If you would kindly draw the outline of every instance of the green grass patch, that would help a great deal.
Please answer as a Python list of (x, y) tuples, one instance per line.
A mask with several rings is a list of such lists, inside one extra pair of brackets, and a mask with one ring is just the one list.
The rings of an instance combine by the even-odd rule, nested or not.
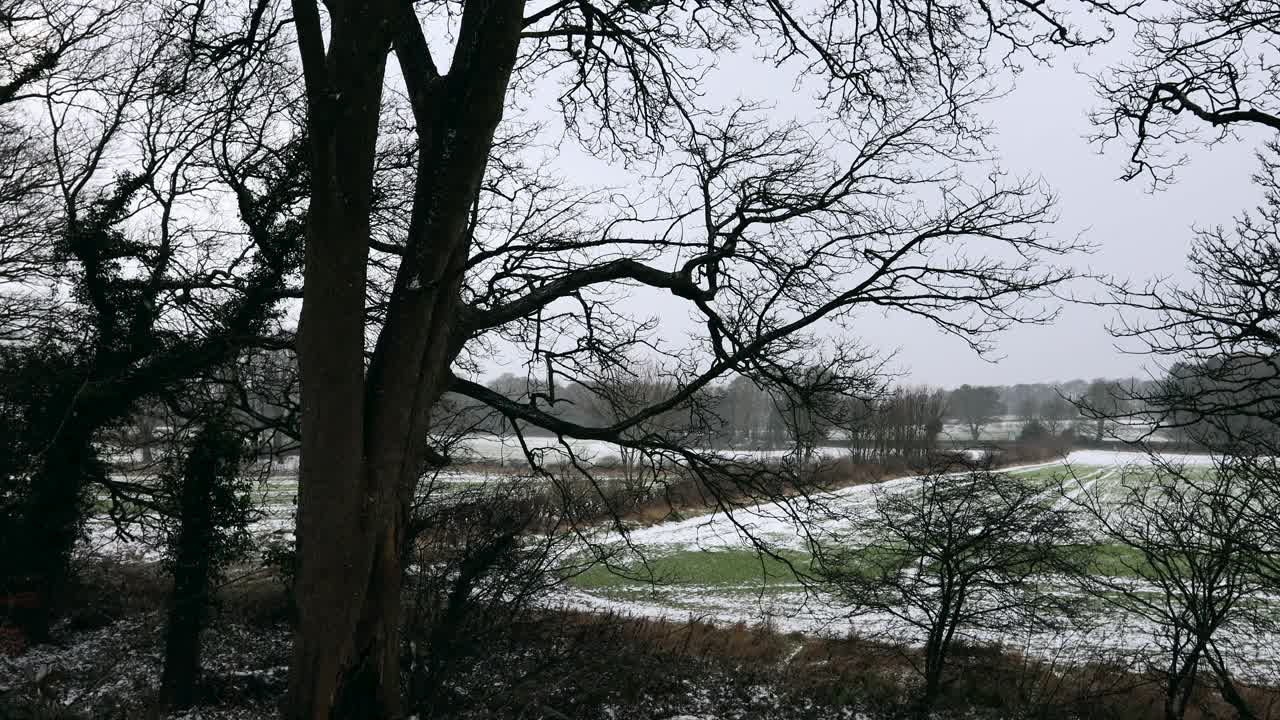
[(807, 553), (788, 551), (778, 553), (781, 559), (762, 555), (748, 549), (743, 550), (683, 551), (649, 557), (647, 564), (636, 561), (625, 564), (616, 572), (599, 564), (574, 578), (573, 583), (581, 588), (594, 590), (605, 589), (637, 588), (656, 583), (661, 585), (746, 586), (792, 585), (797, 581), (793, 567), (801, 571), (808, 570), (811, 559)]
[(1110, 544), (1103, 544), (1090, 547), (1091, 557), (1089, 567), (1091, 574), (1112, 577), (1140, 577), (1148, 567), (1142, 553), (1129, 546)]
[[(779, 553), (782, 559), (761, 555), (751, 550), (681, 551), (665, 554), (653, 547), (647, 565), (637, 560), (612, 568), (598, 565), (571, 579), (575, 586), (617, 599), (651, 598), (663, 588), (696, 587), (714, 587), (743, 592), (769, 592), (794, 590), (797, 579), (792, 568), (803, 572), (810, 569), (812, 559), (806, 552), (786, 551)], [(1146, 563), (1138, 551), (1119, 545), (1097, 545), (1086, 549), (1090, 554), (1089, 567), (1092, 574), (1116, 577), (1139, 577)], [(851, 564), (845, 569), (855, 572), (864, 567), (868, 571), (887, 562), (887, 558), (860, 557), (865, 551), (850, 553)], [(909, 565), (913, 560), (905, 557), (894, 560)]]

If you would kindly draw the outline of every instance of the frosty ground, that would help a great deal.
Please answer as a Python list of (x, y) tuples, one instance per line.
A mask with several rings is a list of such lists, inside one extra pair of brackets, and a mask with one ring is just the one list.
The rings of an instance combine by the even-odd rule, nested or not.
[[(804, 530), (819, 536), (836, 531), (870, 503), (876, 490), (910, 492), (916, 479), (908, 477), (844, 488), (812, 501), (759, 505), (727, 516), (710, 514), (633, 528), (624, 537), (601, 531), (592, 540), (619, 548), (615, 561), (636, 571), (621, 575), (593, 568), (547, 602), (547, 627), (510, 641), (519, 652), (504, 652), (499, 642), (462, 682), (469, 693), (487, 687), (495, 696), (476, 706), (489, 718), (497, 703), (519, 716), (512, 703), (550, 704), (573, 717), (850, 718), (881, 701), (891, 706), (910, 672), (901, 649), (916, 639), (888, 617), (847, 618), (837, 603), (796, 579), (810, 561)], [(126, 537), (107, 516), (98, 516), (79, 552), (107, 588), (59, 627), (58, 642), (0, 662), (0, 692), (40, 698), (60, 713), (30, 717), (133, 718), (158, 679), (164, 590), (154, 563), (159, 557), (147, 528), (125, 522)], [(289, 634), (278, 583), (273, 578), (252, 578), (235, 586), (258, 588), (268, 600), (231, 599), (208, 636), (205, 705), (187, 717), (223, 720), (273, 717), (283, 692), (289, 653)], [(967, 647), (1001, 647), (997, 655), (967, 655), (962, 663), (992, 662), (976, 675), (1018, 671), (1062, 679), (1057, 670), (1028, 670), (1004, 658), (1039, 657), (1051, 668), (1083, 664), (1125, 669), (1154, 642), (1150, 627), (1110, 614), (1072, 630), (1012, 637), (971, 634), (963, 640)], [(1079, 451), (1060, 461), (1006, 469), (1029, 480), (1061, 475), (1068, 490), (1106, 486), (1125, 465), (1145, 459), (1134, 453)], [(255, 490), (261, 512), (252, 529), (261, 544), (291, 543), (296, 491), (295, 469), (286, 465), (269, 470)], [(1272, 684), (1280, 677), (1279, 638), (1266, 634), (1234, 635), (1231, 649), (1245, 679)], [(500, 464), (474, 463), (436, 478), (443, 488), (461, 489), (511, 481), (513, 475)], [(563, 662), (567, 654), (581, 669), (531, 690), (518, 681), (524, 663)], [(110, 606), (151, 586), (150, 599), (128, 609)], [(1208, 469), (1209, 457), (1190, 455), (1171, 459)], [(476, 447), (492, 461), (503, 456), (485, 445), (501, 442), (483, 438)], [(606, 667), (591, 664), (605, 656), (622, 659)], [(992, 688), (959, 688), (959, 695)], [(605, 454), (604, 448), (575, 448)]]
[[(594, 538), (596, 543), (610, 549), (620, 573), (597, 567), (579, 577), (561, 599), (574, 607), (603, 611), (619, 611), (672, 620), (695, 618), (726, 624), (746, 622), (813, 636), (840, 637), (851, 635), (898, 644), (920, 644), (916, 629), (885, 613), (851, 617), (839, 601), (802, 579), (810, 565), (810, 544), (835, 536), (847, 537), (848, 524), (871, 506), (877, 490), (911, 493), (919, 480), (907, 476), (877, 484), (847, 487), (825, 497), (759, 505), (731, 515), (711, 514)], [(1140, 618), (1120, 616), (1113, 608), (1096, 605), (1069, 628), (1012, 636), (970, 631), (964, 636), (968, 642), (1000, 645), (1011, 650), (1061, 662), (1138, 661), (1160, 641), (1156, 629)], [(1105, 499), (1117, 490), (1121, 477), (1144, 472), (1152, 460), (1140, 453), (1087, 450), (1072, 452), (1065, 460), (1005, 469), (1014, 476), (1040, 480), (1056, 478), (1055, 487), (1068, 499), (1087, 491)], [(1227, 627), (1221, 632), (1240, 676), (1251, 681), (1273, 684), (1280, 680), (1280, 634)], [(1197, 471), (1212, 471), (1209, 455), (1166, 455), (1161, 460)], [(1071, 593), (1061, 581), (1046, 577), (1043, 582)], [(1280, 597), (1270, 601), (1280, 617)], [(964, 482), (963, 472), (954, 481)], [(1140, 581), (1130, 580), (1141, 591)]]
[[(914, 632), (889, 616), (848, 617), (839, 602), (797, 579), (810, 564), (809, 543), (839, 532), (872, 502), (876, 489), (910, 492), (916, 478), (902, 477), (877, 484), (853, 485), (821, 497), (753, 506), (732, 515), (707, 514), (630, 530), (625, 537), (607, 532), (592, 536), (598, 547), (612, 547), (614, 571), (599, 566), (578, 577), (551, 602), (557, 606), (674, 621), (697, 619), (728, 625), (744, 623), (822, 637), (862, 636), (897, 644), (917, 642)], [(970, 632), (967, 641), (999, 644), (1021, 652), (1068, 661), (1089, 661), (1116, 654), (1140, 655), (1155, 642), (1150, 626), (1136, 619), (1121, 617), (1110, 611), (1089, 624), (1069, 630), (1010, 637)], [(1009, 468), (1004, 471), (1031, 479), (1061, 477), (1068, 497), (1086, 489), (1096, 492), (1117, 479), (1123, 470), (1151, 462), (1141, 453), (1079, 449), (1063, 460)], [(296, 471), (286, 464), (274, 469), (256, 489), (259, 514), (251, 527), (260, 544), (291, 544), (296, 502)], [(85, 555), (135, 562), (154, 562), (161, 556), (147, 527), (117, 523), (101, 514), (91, 521), (82, 551)], [(434, 481), (445, 488), (464, 488), (511, 481), (514, 476), (501, 466), (516, 452), (510, 439), (483, 437), (466, 441), (472, 459), (500, 460), (498, 469), (473, 463), (467, 469), (442, 472)], [(1233, 634), (1227, 630), (1242, 673), (1251, 680), (1280, 682), (1280, 636), (1254, 632)], [(1164, 455), (1166, 462), (1207, 469), (1213, 460), (1206, 455)], [(580, 444), (573, 451), (598, 459), (608, 457), (612, 446)], [(781, 451), (731, 451), (744, 457), (771, 456)], [(539, 437), (533, 447), (555, 450), (557, 440)], [(826, 452), (834, 458), (840, 449), (832, 447)]]

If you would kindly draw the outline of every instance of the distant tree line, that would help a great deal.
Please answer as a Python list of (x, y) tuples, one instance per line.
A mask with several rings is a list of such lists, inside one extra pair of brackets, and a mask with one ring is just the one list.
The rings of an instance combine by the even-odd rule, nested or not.
[(986, 386), (963, 385), (948, 393), (945, 418), (949, 421), (963, 425), (971, 440), (978, 441), (984, 428), (1003, 418), (1014, 419), (1021, 424), (1020, 439), (1031, 440), (1068, 436), (1097, 443), (1112, 438), (1122, 414), (1134, 422), (1140, 422), (1155, 408), (1142, 398), (1142, 389), (1154, 387), (1159, 381), (1152, 380), (1096, 378), (1088, 381), (1078, 379), (1060, 383), (1044, 383)]
[[(811, 388), (803, 402), (777, 387), (768, 387), (741, 375), (700, 391), (696, 414), (687, 407), (669, 409), (648, 420), (647, 426), (681, 434), (689, 443), (704, 448), (772, 451), (821, 446), (846, 447), (855, 460), (922, 457), (943, 441), (946, 423), (962, 425), (969, 440), (977, 442), (988, 425), (1009, 418), (1021, 424), (1018, 440), (1075, 439), (1098, 442), (1108, 439), (1124, 418), (1137, 422), (1162, 410), (1155, 389), (1172, 392), (1170, 383), (1208, 382), (1208, 374), (1196, 379), (1191, 366), (1177, 366), (1164, 381), (1105, 379), (995, 386), (965, 385), (950, 390), (926, 386), (871, 384), (852, 390), (822, 386), (822, 368), (801, 369), (799, 387)], [(548, 383), (540, 378), (504, 373), (484, 383), (489, 390), (518, 402), (541, 402), (550, 416), (578, 425), (605, 426), (676, 389), (675, 379), (643, 366), (606, 381)], [(262, 453), (290, 453), (297, 450), (298, 372), (291, 352), (256, 350), (243, 356), (238, 366), (237, 410), (246, 426), (258, 426)], [(548, 430), (502, 415), (483, 402), (450, 392), (437, 413), (450, 421), (434, 425), (433, 449), (445, 453), (460, 435), (477, 432), (507, 437), (516, 433), (545, 434)], [(142, 404), (123, 431), (143, 462), (151, 462), (151, 448), (161, 442), (155, 432), (166, 425), (159, 405)], [(1196, 432), (1188, 428), (1169, 434), (1180, 441), (1191, 441)]]
[[(829, 389), (815, 389), (803, 405), (778, 388), (769, 388), (741, 375), (725, 383), (710, 386), (699, 393), (698, 414), (683, 408), (672, 409), (652, 417), (647, 424), (661, 427), (664, 431), (682, 433), (687, 441), (701, 447), (752, 450), (775, 450), (837, 443), (829, 437), (842, 426), (841, 419), (847, 414), (841, 402), (852, 408), (855, 401)], [(548, 406), (547, 413), (567, 422), (590, 426), (605, 426), (672, 390), (675, 381), (656, 372), (643, 369), (626, 377), (595, 383), (570, 382), (560, 386), (506, 373), (485, 384), (489, 389), (518, 401), (528, 401), (531, 396), (543, 396)], [(517, 431), (535, 433), (544, 432), (521, 422), (515, 424), (476, 401), (455, 395), (450, 412), (470, 414), (472, 421), (466, 424), (476, 431), (507, 435)], [(798, 374), (821, 375), (816, 368)]]

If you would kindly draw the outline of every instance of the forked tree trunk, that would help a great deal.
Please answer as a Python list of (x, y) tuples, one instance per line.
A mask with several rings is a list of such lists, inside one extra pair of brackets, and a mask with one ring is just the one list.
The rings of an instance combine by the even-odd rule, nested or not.
[[(408, 439), (426, 431), (420, 422), (409, 421), (397, 433), (387, 421), (413, 408), (414, 393), (371, 391), (365, 406), (373, 417), (361, 431), (366, 440), (358, 469), (343, 471), (341, 462), (326, 466), (315, 461), (333, 457), (329, 453), (303, 450), (303, 481), (300, 486), (298, 606), (299, 624), (294, 653), (295, 666), (288, 717), (311, 720), (396, 718), (402, 714), (399, 669), (403, 534), (422, 450)], [(426, 394), (434, 400), (443, 373), (436, 373), (436, 380)]]
[[(307, 85), (313, 184), (308, 222), (304, 297), (298, 344), (301, 379), (302, 425), (298, 526), (297, 625), (286, 717), (295, 720), (396, 718), (402, 714), (399, 679), (401, 552), (407, 510), (420, 471), (430, 409), (445, 390), (449, 366), (461, 347), (459, 289), (468, 254), (467, 216), (479, 186), (502, 109), (520, 35), (524, 0), (467, 0), (448, 77), (437, 76), (409, 4), (388, 0), (342, 3), (331, 17), (328, 49), (314, 0), (293, 0)], [(419, 140), (418, 173), (407, 240), (387, 311), (367, 372), (365, 368), (365, 288), (370, 232), (370, 200), (386, 49), (393, 37), (414, 110)]]
[(1183, 720), (1189, 708), (1197, 685), (1199, 665), (1202, 649), (1196, 646), (1182, 659), (1175, 658), (1166, 675), (1166, 690), (1164, 706), (1166, 720)]

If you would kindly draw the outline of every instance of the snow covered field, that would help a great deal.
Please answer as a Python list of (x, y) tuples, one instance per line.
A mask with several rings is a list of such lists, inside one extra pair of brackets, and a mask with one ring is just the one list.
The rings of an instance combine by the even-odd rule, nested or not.
[[(847, 530), (847, 524), (873, 502), (875, 488), (911, 492), (914, 478), (899, 478), (876, 485), (853, 486), (811, 501), (798, 500), (789, 505), (764, 504), (727, 516), (716, 514), (633, 529), (624, 540), (642, 551), (646, 560), (700, 568), (715, 578), (673, 575), (656, 584), (634, 581), (585, 583), (564, 592), (556, 601), (581, 609), (622, 611), (637, 615), (683, 620), (692, 617), (723, 623), (768, 623), (781, 630), (830, 635), (859, 634), (910, 643), (917, 639), (890, 617), (863, 616), (850, 620), (832, 600), (802, 586), (794, 576), (754, 561), (753, 543), (762, 543), (793, 558), (800, 568), (807, 564), (809, 541)], [(1016, 637), (970, 636), (971, 640), (1005, 643), (1021, 650), (1062, 659), (1066, 652), (1093, 660), (1101, 653), (1139, 653), (1156, 641), (1150, 629), (1137, 621), (1112, 616), (1093, 626), (1076, 630)], [(1123, 466), (1150, 464), (1143, 454), (1089, 450), (1072, 452), (1065, 462), (1051, 462), (1006, 469), (1015, 474), (1073, 473), (1074, 479), (1064, 484), (1088, 489), (1118, 476)], [(296, 504), (296, 474), (274, 474), (255, 490), (260, 513), (250, 529), (260, 543), (291, 542)], [(137, 561), (158, 561), (162, 552), (156, 530), (134, 523), (126, 525), (128, 535), (119, 535), (110, 519), (101, 514), (90, 521), (83, 552)], [(1280, 636), (1265, 633), (1229, 634), (1232, 652), (1240, 656), (1250, 678), (1280, 681)], [(438, 479), (446, 486), (463, 487), (493, 482), (507, 476), (473, 472), (449, 472)], [(519, 452), (493, 438), (478, 438), (474, 449), (483, 453)], [(1204, 455), (1169, 455), (1166, 460), (1190, 466), (1209, 466), (1212, 459)], [(624, 538), (608, 534), (596, 538), (597, 542), (622, 546)], [(607, 453), (609, 447), (597, 443), (574, 451)], [(725, 569), (735, 562), (746, 567)], [(761, 568), (770, 575), (762, 582)]]
[[(761, 505), (732, 519), (717, 515), (639, 529), (630, 534), (630, 541), (644, 548), (695, 550), (743, 548), (746, 532), (777, 547), (804, 550), (804, 541), (796, 519), (820, 520), (824, 510), (847, 517), (850, 510), (870, 501), (872, 485), (848, 487), (808, 506)], [(254, 488), (254, 501), (260, 513), (251, 526), (251, 533), (260, 540), (275, 537), (291, 540), (296, 502), (297, 483), (296, 462), (276, 462), (268, 479)], [(126, 535), (119, 535), (115, 523), (104, 513), (99, 513), (88, 522), (88, 538), (81, 549), (95, 554), (142, 560), (157, 560), (155, 529), (133, 522), (123, 523)], [(1067, 461), (1083, 477), (1104, 468), (1117, 468), (1130, 463), (1148, 463), (1148, 458), (1143, 454), (1093, 450), (1073, 451)], [(476, 436), (467, 440), (468, 448), (490, 459), (504, 457), (519, 463), (518, 441), (490, 436)], [(484, 471), (450, 471), (439, 474), (435, 482), (448, 486), (467, 487), (502, 480), (507, 476)], [(575, 441), (574, 451), (598, 459), (618, 449), (604, 442)], [(721, 451), (744, 460), (782, 457), (786, 451)], [(1209, 455), (1168, 455), (1170, 460), (1191, 465), (1208, 465)], [(555, 448), (556, 438), (534, 436), (526, 439), (532, 447)], [(847, 451), (840, 447), (818, 448), (824, 458), (842, 457)], [(1062, 465), (1053, 461), (1010, 470), (1029, 471)], [(909, 477), (884, 482), (883, 487), (909, 486)], [(117, 480), (139, 481), (143, 478), (120, 473)]]
[[(580, 459), (597, 463), (617, 461), (623, 452), (619, 446), (604, 441), (584, 440), (537, 435), (526, 435), (523, 448), (520, 439), (513, 436), (483, 435), (476, 434), (463, 439), (455, 453), (470, 461), (496, 461), (500, 465), (516, 465), (524, 462), (524, 447), (535, 453), (542, 453), (545, 460), (553, 460), (558, 456), (566, 456), (570, 451)], [(708, 451), (740, 460), (781, 459), (793, 451), (786, 449), (742, 449)], [(850, 451), (847, 447), (836, 445), (815, 448), (815, 452), (820, 458), (834, 459), (847, 457)]]
[[(921, 638), (902, 622), (886, 614), (850, 618), (833, 599), (803, 585), (776, 564), (758, 563), (741, 577), (718, 583), (674, 573), (655, 583), (601, 580), (600, 576), (565, 593), (559, 600), (576, 608), (629, 612), (638, 615), (678, 620), (693, 618), (728, 624), (740, 622), (766, 624), (781, 630), (833, 636), (852, 634), (907, 644), (919, 644)], [(752, 543), (759, 542), (792, 558), (799, 568), (807, 562), (808, 542), (839, 530), (873, 502), (876, 485), (843, 488), (824, 502), (786, 506), (765, 503), (733, 516), (710, 515), (633, 530), (624, 540), (640, 550), (651, 567), (704, 568), (739, 563), (755, 555)], [(1138, 658), (1160, 642), (1151, 625), (1137, 618), (1126, 618), (1109, 609), (1104, 613), (1097, 611), (1077, 628), (1012, 637), (969, 632), (970, 641), (1001, 644), (1016, 650), (1061, 661), (1091, 661), (1109, 657)], [(1016, 474), (1072, 473), (1065, 487), (1087, 488), (1120, 476), (1123, 467), (1151, 465), (1150, 458), (1142, 454), (1104, 451), (1078, 451), (1063, 461), (1007, 469)], [(1228, 628), (1223, 630), (1224, 645), (1242, 676), (1259, 681), (1280, 682), (1280, 634)], [(1193, 467), (1212, 464), (1208, 455), (1165, 456), (1164, 460)], [(895, 492), (911, 492), (913, 477), (882, 482), (878, 487)], [(599, 537), (601, 542), (623, 545), (623, 537)], [(1280, 597), (1273, 600), (1280, 615)]]

